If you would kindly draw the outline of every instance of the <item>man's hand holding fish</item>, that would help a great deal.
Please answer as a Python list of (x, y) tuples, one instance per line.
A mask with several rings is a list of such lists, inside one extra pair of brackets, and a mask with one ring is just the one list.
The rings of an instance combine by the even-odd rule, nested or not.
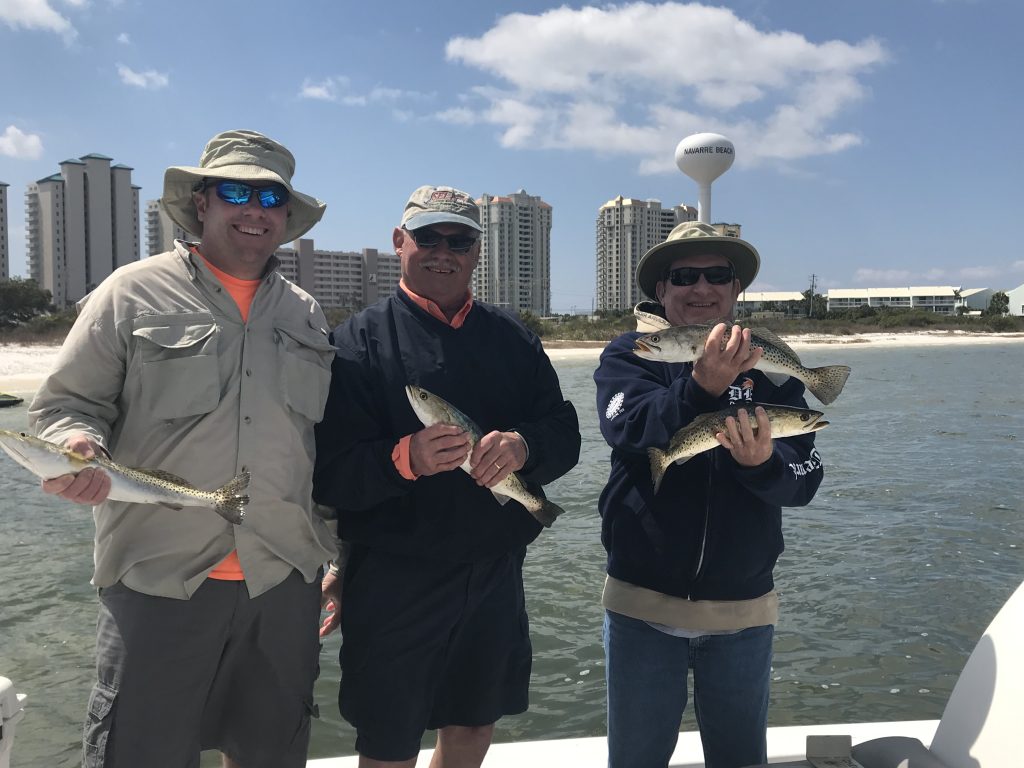
[(728, 326), (724, 323), (719, 323), (713, 328), (706, 341), (703, 355), (695, 362), (693, 370), (693, 379), (710, 394), (717, 395), (723, 392), (740, 374), (755, 367), (762, 355), (762, 350), (751, 346), (751, 331), (734, 325), (726, 340), (726, 333)]
[[(50, 479), (41, 480), (41, 487), (46, 493), (54, 494), (74, 503), (95, 505), (103, 502), (109, 494), (111, 487), (111, 479), (103, 470), (95, 467), (87, 467), (75, 474), (66, 474)], [(65, 441), (65, 447), (87, 458), (105, 455), (101, 447), (86, 434), (74, 434)]]

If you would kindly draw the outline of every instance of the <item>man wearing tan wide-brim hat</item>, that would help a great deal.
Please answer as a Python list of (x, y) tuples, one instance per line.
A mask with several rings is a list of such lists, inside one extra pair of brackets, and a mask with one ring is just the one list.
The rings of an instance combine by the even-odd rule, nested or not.
[(99, 590), (97, 677), (86, 711), (83, 766), (198, 766), (201, 750), (220, 750), (224, 766), (301, 768), (306, 762), (317, 663), (322, 564), (336, 555), (334, 535), (311, 507), (313, 428), (324, 412), (333, 355), (322, 310), (310, 296), (279, 274), (274, 251), (305, 233), (323, 216), (325, 204), (293, 188), (294, 157), (282, 144), (253, 130), (229, 130), (211, 138), (196, 165), (168, 168), (161, 202), (171, 219), (198, 240), (176, 240), (173, 250), (118, 269), (83, 301), (54, 369), (31, 404), (30, 420), (40, 436), (86, 455), (106, 454), (122, 465), (160, 470), (162, 479), (222, 492), (245, 513), (240, 523), (199, 507), (178, 508), (110, 500), (111, 480), (100, 468), (43, 481), (43, 489), (74, 502), (93, 505), (96, 530), (93, 583)]
[[(772, 571), (783, 548), (782, 509), (810, 503), (824, 474), (813, 433), (777, 439), (764, 408), (754, 403), (806, 408), (803, 383), (794, 378), (772, 378), (757, 368), (763, 350), (751, 345), (751, 331), (733, 324), (737, 297), (757, 275), (761, 259), (753, 244), (722, 234), (706, 222), (683, 222), (643, 256), (637, 267), (636, 282), (650, 301), (637, 306), (638, 330), (621, 335), (606, 346), (594, 375), (600, 429), (611, 450), (609, 479), (598, 501), (608, 568), (603, 594), (608, 720), (609, 768), (656, 768), (669, 764), (689, 697), (687, 678), (693, 672), (692, 698), (707, 766), (742, 766), (766, 763), (766, 732), (774, 626), (779, 612)], [(717, 445), (662, 469), (657, 455), (714, 427)]]

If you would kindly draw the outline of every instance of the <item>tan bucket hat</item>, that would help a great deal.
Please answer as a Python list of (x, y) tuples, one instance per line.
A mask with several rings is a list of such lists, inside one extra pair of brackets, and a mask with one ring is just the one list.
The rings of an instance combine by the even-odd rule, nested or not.
[(665, 241), (654, 246), (643, 256), (637, 266), (636, 279), (641, 290), (648, 298), (656, 300), (656, 284), (663, 279), (668, 268), (675, 260), (689, 255), (714, 254), (723, 256), (729, 260), (741, 285), (741, 290), (745, 290), (752, 282), (759, 271), (760, 259), (757, 250), (749, 243), (737, 237), (722, 235), (710, 225), (702, 222), (688, 221), (677, 225), (670, 233)]
[(204, 149), (197, 167), (181, 166), (167, 168), (165, 173), (163, 195), (160, 203), (173, 222), (191, 234), (201, 237), (202, 225), (197, 216), (191, 193), (202, 179), (225, 179), (253, 183), (280, 183), (290, 192), (288, 219), (282, 242), (291, 242), (309, 231), (323, 216), (326, 206), (324, 202), (294, 190), (290, 182), (295, 170), (295, 159), (291, 152), (281, 144), (260, 133), (249, 130), (230, 130), (218, 134), (209, 141)]

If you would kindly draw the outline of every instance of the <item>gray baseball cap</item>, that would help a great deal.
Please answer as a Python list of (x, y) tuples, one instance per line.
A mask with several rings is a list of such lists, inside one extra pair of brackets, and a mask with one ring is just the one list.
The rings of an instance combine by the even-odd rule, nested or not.
[(446, 223), (462, 224), (482, 233), (479, 207), (472, 197), (467, 193), (449, 186), (420, 186), (413, 192), (405, 207), (400, 226), (408, 230), (412, 230), (433, 224)]

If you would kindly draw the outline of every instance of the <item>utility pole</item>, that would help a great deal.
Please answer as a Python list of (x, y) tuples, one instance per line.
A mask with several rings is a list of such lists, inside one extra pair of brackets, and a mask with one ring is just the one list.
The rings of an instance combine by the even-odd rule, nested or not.
[(807, 316), (809, 318), (813, 317), (813, 310), (816, 282), (816, 275), (812, 274), (810, 278), (810, 288), (808, 297)]

